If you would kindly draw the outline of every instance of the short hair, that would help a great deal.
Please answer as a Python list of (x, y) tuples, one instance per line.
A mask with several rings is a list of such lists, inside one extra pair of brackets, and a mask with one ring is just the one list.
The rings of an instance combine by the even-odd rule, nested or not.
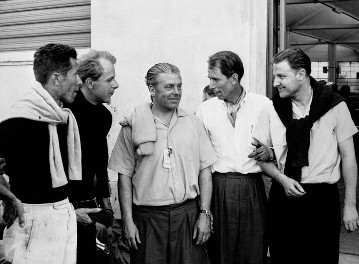
[(113, 64), (117, 63), (116, 62), (116, 58), (110, 53), (106, 51), (104, 51), (90, 50), (89, 52), (83, 55), (79, 58), (79, 65), (78, 74), (83, 83), (87, 80), (85, 79), (90, 78), (95, 81), (102, 75), (104, 70), (99, 61), (102, 58), (107, 60)]
[(146, 77), (145, 75), (146, 84), (148, 87), (152, 85), (153, 86), (157, 85), (158, 81), (157, 79), (159, 74), (163, 73), (174, 74), (179, 74), (180, 76), (180, 70), (175, 66), (171, 64), (167, 63), (158, 63), (151, 67), (147, 72)]
[(307, 75), (309, 76), (311, 73), (311, 61), (309, 57), (299, 48), (290, 48), (280, 52), (274, 56), (273, 63), (276, 64), (286, 60), (292, 69), (299, 71), (301, 68), (305, 69)]
[(37, 81), (43, 85), (47, 83), (50, 76), (53, 72), (58, 72), (64, 75), (72, 68), (70, 58), (77, 59), (77, 53), (75, 49), (67, 45), (56, 43), (51, 43), (37, 49), (34, 54), (34, 58), (33, 69), (36, 81)]
[(212, 69), (215, 67), (217, 67), (221, 70), (222, 74), (226, 76), (227, 78), (231, 77), (234, 73), (237, 73), (238, 77), (238, 79), (239, 83), (244, 74), (244, 70), (243, 63), (239, 56), (235, 53), (230, 51), (222, 51), (214, 54), (209, 57), (208, 64), (209, 68)]

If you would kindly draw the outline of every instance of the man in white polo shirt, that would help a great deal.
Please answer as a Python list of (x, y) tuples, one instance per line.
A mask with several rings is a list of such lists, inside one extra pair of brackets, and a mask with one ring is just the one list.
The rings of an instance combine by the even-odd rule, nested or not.
[(261, 113), (254, 135), (257, 140), (268, 146), (273, 146), (277, 162), (277, 166), (272, 162), (266, 162), (260, 163), (263, 170), (274, 179), (269, 196), (269, 224), (268, 229), (271, 263), (276, 264), (281, 263), (301, 264), (322, 263), (331, 264), (338, 263), (339, 255), (339, 238), (341, 221), (339, 195), (336, 183), (342, 173), (345, 183), (345, 193), (343, 217), (345, 227), (349, 232), (357, 229), (359, 222), (356, 206), (356, 195), (357, 167), (353, 143), (353, 136), (357, 130), (350, 116), (349, 110), (342, 97), (334, 93), (328, 88), (322, 86), (311, 77), (311, 62), (308, 56), (300, 49), (288, 49), (275, 55), (273, 64), (274, 86), (280, 91), (273, 96), (273, 104), (268, 105)]
[(240, 85), (244, 71), (242, 62), (238, 55), (230, 51), (223, 51), (210, 56), (208, 62), (208, 77), (210, 81), (209, 87), (214, 93), (216, 97), (203, 102), (199, 107), (196, 114), (202, 121), (210, 137), (218, 158), (217, 162), (212, 166), (213, 178), (212, 212), (214, 217), (214, 233), (209, 242), (209, 246), (214, 248), (209, 251), (211, 263), (229, 264), (240, 263), (261, 264), (265, 261), (267, 250), (265, 238), (265, 219), (266, 197), (260, 168), (254, 159), (247, 157), (256, 148), (253, 144), (252, 133), (261, 109), (270, 101), (264, 96), (248, 92)]

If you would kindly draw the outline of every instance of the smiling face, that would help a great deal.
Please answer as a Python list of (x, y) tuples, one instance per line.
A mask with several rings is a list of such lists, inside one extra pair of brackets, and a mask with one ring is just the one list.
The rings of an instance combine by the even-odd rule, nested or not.
[(180, 74), (174, 73), (160, 73), (157, 77), (157, 84), (149, 86), (150, 91), (153, 101), (154, 106), (165, 111), (171, 111), (175, 110), (178, 106), (180, 102), (182, 94), (182, 80)]
[(301, 84), (301, 80), (305, 77), (305, 72), (303, 69), (299, 70), (292, 69), (287, 60), (284, 60), (278, 63), (273, 64), (273, 69), (274, 81), (273, 86), (278, 88), (279, 94), (281, 98), (296, 98), (300, 92)]
[(72, 58), (70, 58), (71, 68), (66, 74), (67, 75), (59, 74), (58, 73), (59, 88), (57, 92), (57, 98), (60, 102), (67, 103), (72, 103), (74, 100), (78, 91), (79, 91), (79, 86), (83, 84), (77, 73), (78, 68), (78, 64), (76, 60)]
[(92, 85), (93, 85), (91, 90), (90, 91), (93, 100), (92, 100), (94, 104), (103, 103), (110, 103), (111, 101), (111, 97), (114, 93), (117, 88), (119, 87), (117, 82), (115, 79), (115, 72), (114, 65), (109, 61), (105, 59), (102, 58), (98, 60), (100, 64), (103, 69), (103, 72), (101, 76), (95, 81), (93, 81)]
[(216, 97), (220, 100), (224, 100), (229, 101), (238, 97), (238, 92), (236, 86), (233, 85), (233, 82), (235, 82), (233, 75), (232, 76), (228, 78), (224, 75), (222, 73), (219, 67), (213, 67), (212, 68), (208, 68), (208, 77), (210, 81), (209, 87), (213, 92)]

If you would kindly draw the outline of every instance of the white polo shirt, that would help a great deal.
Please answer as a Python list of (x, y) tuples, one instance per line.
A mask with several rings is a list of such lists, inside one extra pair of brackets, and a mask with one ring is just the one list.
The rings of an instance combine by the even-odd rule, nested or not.
[(256, 148), (251, 144), (253, 141), (253, 133), (260, 112), (264, 106), (270, 103), (269, 99), (264, 96), (247, 92), (237, 113), (235, 127), (233, 127), (227, 116), (227, 109), (224, 101), (215, 97), (204, 102), (200, 105), (196, 113), (204, 125), (209, 135), (214, 148), (217, 154), (218, 160), (212, 166), (212, 171), (216, 171), (222, 173), (233, 172), (237, 172), (245, 174), (260, 172), (261, 170), (254, 159), (248, 158), (248, 155)]
[[(341, 159), (338, 147), (340, 143), (354, 135), (358, 131), (352, 119), (348, 108), (345, 102), (341, 102), (330, 110), (327, 113), (314, 123), (310, 133), (310, 145), (308, 153), (309, 166), (302, 167), (302, 174), (301, 183), (334, 183), (338, 181), (340, 177), (340, 163)], [(254, 138), (269, 146), (273, 146), (277, 161), (279, 170), (284, 173), (285, 164), (287, 153), (286, 130), (271, 102), (271, 103), (264, 108), (259, 117), (257, 125), (254, 132)], [(310, 104), (303, 115), (296, 105), (292, 103), (293, 118), (298, 119), (304, 117), (309, 114)]]

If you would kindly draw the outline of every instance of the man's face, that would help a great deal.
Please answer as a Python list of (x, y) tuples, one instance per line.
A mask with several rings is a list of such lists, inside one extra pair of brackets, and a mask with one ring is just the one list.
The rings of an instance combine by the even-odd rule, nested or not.
[(273, 69), (274, 81), (273, 86), (277, 88), (278, 88), (279, 94), (281, 98), (295, 98), (298, 93), (299, 93), (300, 89), (300, 82), (301, 76), (300, 72), (294, 69), (292, 69), (287, 60), (285, 60), (273, 65)]
[(64, 103), (72, 103), (74, 100), (78, 91), (79, 91), (79, 86), (83, 84), (77, 73), (78, 68), (78, 64), (76, 60), (72, 58), (70, 58), (71, 66), (72, 66), (70, 70), (64, 75), (60, 74), (60, 89), (58, 92), (58, 96), (60, 101)]
[(111, 97), (114, 93), (116, 88), (118, 88), (118, 84), (116, 80), (115, 79), (115, 71), (114, 66), (112, 63), (105, 59), (101, 58), (99, 61), (103, 69), (103, 74), (95, 81), (93, 81), (93, 87), (90, 91), (96, 104), (101, 103), (110, 103), (111, 101)]
[(235, 86), (230, 83), (233, 81), (232, 77), (228, 78), (224, 75), (222, 74), (221, 70), (217, 67), (216, 66), (212, 68), (208, 68), (208, 77), (210, 81), (209, 87), (213, 92), (218, 99), (221, 100), (227, 100), (232, 98), (235, 94)]
[(169, 111), (173, 110), (177, 108), (180, 102), (182, 93), (182, 80), (180, 74), (174, 73), (176, 74), (168, 73), (160, 73), (157, 78), (157, 85), (153, 86), (150, 86), (150, 91), (153, 98), (153, 104), (157, 107), (165, 111)]

